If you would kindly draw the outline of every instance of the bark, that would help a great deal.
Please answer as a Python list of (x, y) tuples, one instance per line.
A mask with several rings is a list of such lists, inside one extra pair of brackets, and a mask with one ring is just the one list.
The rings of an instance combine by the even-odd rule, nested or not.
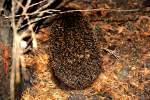
[[(11, 54), (12, 40), (12, 34), (11, 34), (12, 32), (10, 24), (10, 21), (9, 20), (4, 18), (2, 15), (2, 10), (0, 12), (0, 45), (1, 43), (0, 48), (0, 100), (8, 100), (10, 96), (8, 95), (10, 94), (9, 91), (10, 91), (9, 86), (10, 82), (8, 81), (10, 80), (9, 77), (9, 68), (10, 70), (9, 66), (11, 62), (9, 59), (10, 56), (11, 58)], [(2, 5), (4, 1), (5, 0), (0, 0), (0, 9), (2, 9), (3, 5)], [(5, 64), (8, 68), (8, 74), (6, 75), (7, 68), (4, 68)], [(10, 13), (5, 11), (3, 13), (5, 13), (7, 15)], [(8, 53), (5, 55), (6, 51)], [(6, 58), (6, 60), (4, 56), (7, 56)], [(5, 62), (3, 61), (5, 60)]]

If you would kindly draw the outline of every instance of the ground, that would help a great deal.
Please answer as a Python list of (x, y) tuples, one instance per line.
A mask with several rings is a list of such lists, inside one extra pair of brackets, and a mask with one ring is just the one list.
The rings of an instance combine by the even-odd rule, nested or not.
[[(74, 100), (108, 100), (115, 99), (140, 100), (149, 100), (150, 98), (150, 37), (150, 15), (149, 11), (150, 11), (149, 7), (145, 7), (140, 3), (143, 1), (137, 0), (115, 0), (115, 2), (108, 2), (105, 0), (101, 0), (100, 2), (93, 0), (92, 4), (83, 2), (77, 2), (70, 4), (81, 9), (101, 8), (105, 9), (109, 9), (111, 10), (104, 11), (106, 10), (94, 12), (85, 12), (84, 15), (88, 18), (93, 30), (93, 35), (96, 42), (96, 45), (99, 51), (101, 66), (103, 71), (101, 73), (91, 86), (83, 90), (71, 90), (63, 89), (59, 88), (58, 83), (54, 80), (53, 75), (51, 68), (47, 68), (50, 62), (48, 61), (50, 56), (47, 52), (49, 46), (47, 42), (48, 40), (48, 28), (42, 28), (37, 36), (38, 42), (38, 50), (33, 54), (26, 55), (26, 60), (28, 67), (35, 70), (32, 74), (32, 85), (26, 87), (22, 94), (22, 100), (67, 100), (65, 99)], [(116, 8), (123, 9), (133, 9), (140, 8), (144, 10), (131, 12), (127, 11), (120, 12), (118, 11), (112, 11), (111, 9), (118, 9)], [(3, 84), (0, 86), (1, 90), (6, 90), (2, 88), (9, 86), (8, 84)], [(0, 71), (0, 79), (3, 74), (1, 69)], [(5, 80), (0, 80), (0, 82), (3, 81)]]

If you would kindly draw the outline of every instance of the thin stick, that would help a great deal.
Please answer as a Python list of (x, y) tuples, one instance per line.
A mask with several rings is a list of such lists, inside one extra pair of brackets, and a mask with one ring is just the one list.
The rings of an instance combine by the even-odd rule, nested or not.
[[(60, 10), (52, 9), (45, 10), (41, 11), (37, 11), (32, 13), (27, 13), (26, 15), (29, 15), (42, 13), (47, 11), (48, 13), (48, 11), (51, 12), (57, 12), (64, 13), (77, 12), (87, 12), (100, 11), (104, 11), (117, 12), (134, 12), (145, 11), (141, 9), (130, 9), (126, 10), (120, 9), (109, 9), (99, 8), (97, 9), (92, 9), (78, 10), (73, 10), (63, 11), (61, 12)], [(7, 16), (3, 15), (4, 17), (8, 19), (13, 17), (11, 16)], [(22, 14), (20, 15), (16, 15), (16, 17), (18, 17), (25, 16)], [(149, 12), (149, 10), (146, 10), (146, 12)]]
[(118, 60), (120, 60), (120, 57), (116, 55), (117, 54), (113, 51), (106, 48), (103, 49), (113, 56)]
[(33, 5), (28, 6), (28, 8), (30, 8), (37, 5), (41, 4), (47, 1), (48, 0), (45, 0), (41, 1), (37, 3), (31, 4)]
[[(10, 92), (11, 98), (10, 96), (11, 100), (13, 100), (15, 99), (15, 69), (16, 71), (14, 64), (15, 63), (14, 61), (11, 67), (12, 69), (11, 70), (10, 83)], [(12, 10), (11, 8), (12, 14), (12, 20), (11, 18), (12, 24), (11, 22), (13, 30), (13, 35), (16, 35), (16, 31), (15, 18), (15, 11), (14, 13), (15, 9), (15, 2), (12, 1)], [(12, 54), (12, 58), (14, 56), (13, 52)], [(15, 45), (13, 42), (13, 47), (14, 49), (14, 45)], [(14, 40), (14, 39), (13, 38), (13, 40)]]
[(113, 12), (117, 11), (120, 12), (124, 11), (125, 12), (129, 11), (127, 12), (132, 12), (139, 11), (139, 9), (125, 10), (119, 10), (121, 9), (118, 10), (114, 9), (116, 10), (112, 9), (88, 9), (84, 10), (71, 10), (59, 12), (58, 14), (53, 14), (39, 18), (37, 18), (33, 20), (32, 20), (26, 24), (25, 24), (18, 29), (20, 29), (28, 25), (30, 25), (43, 19), (44, 19), (56, 16), (60, 14), (68, 13), (79, 12), (88, 12), (95, 11), (104, 10), (108, 10)]
[(36, 10), (35, 12), (39, 12), (45, 9), (52, 4), (55, 0), (48, 0), (48, 3), (45, 5)]

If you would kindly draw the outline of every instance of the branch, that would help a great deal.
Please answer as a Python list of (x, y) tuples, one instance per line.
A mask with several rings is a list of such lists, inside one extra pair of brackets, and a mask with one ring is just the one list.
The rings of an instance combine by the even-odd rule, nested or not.
[[(72, 10), (64, 11), (56, 10), (57, 14), (56, 15), (53, 11), (53, 14), (42, 17), (41, 17), (34, 19), (30, 20), (27, 24), (22, 25), (19, 29), (19, 30), (22, 29), (22, 28), (28, 26), (26, 25), (30, 25), (44, 19), (49, 18), (56, 16), (60, 14), (70, 13), (77, 12), (88, 12), (99, 11), (103, 11), (101, 10), (106, 11), (117, 12), (115, 11), (122, 12), (136, 12), (141, 10), (139, 9), (132, 9), (128, 10), (114, 9), (106, 9), (100, 8), (98, 9), (93, 9), (79, 10)], [(45, 12), (48, 13), (47, 11), (49, 11), (47, 10), (45, 11), (44, 11), (33, 13), (30, 15), (38, 13), (44, 14)], [(49, 13), (52, 13), (51, 10), (52, 12), (51, 8)], [(55, 11), (55, 10), (56, 9), (52, 10)]]
[[(88, 12), (99, 11), (103, 11), (118, 12), (150, 12), (150, 9), (129, 9), (125, 10), (121, 9), (109, 9), (99, 8), (97, 9), (92, 9), (78, 10), (72, 10), (64, 11), (53, 9), (49, 9), (41, 11), (37, 11), (32, 13), (28, 13), (19, 15), (15, 15), (15, 17), (22, 17), (26, 15), (30, 16), (34, 14), (39, 14), (44, 12), (45, 13), (53, 13), (51, 12), (55, 13), (53, 12), (65, 13), (80, 12)], [(11, 19), (12, 17), (13, 16), (8, 16), (2, 15), (7, 19)]]
[(28, 6), (28, 8), (31, 8), (38, 5), (43, 3), (47, 1), (48, 0), (45, 0), (41, 1), (37, 3), (31, 4), (33, 5)]
[(39, 12), (45, 9), (51, 5), (55, 0), (48, 0), (48, 3), (45, 5), (36, 10), (35, 13)]
[[(10, 96), (11, 100), (15, 100), (15, 69), (16, 71), (15, 63), (17, 63), (13, 60), (15, 59), (13, 59), (11, 69), (10, 83), (10, 92), (11, 98)], [(13, 34), (15, 37), (17, 33), (15, 32), (17, 32), (15, 22), (15, 11), (14, 13), (15, 9), (15, 3), (16, 2), (12, 1), (12, 10), (11, 8), (12, 13), (12, 17), (11, 22), (13, 30)], [(13, 52), (15, 52), (14, 49), (14, 47), (15, 45), (13, 41), (13, 47), (12, 54), (12, 58), (15, 58), (13, 57), (15, 56)], [(13, 39), (14, 41), (14, 38)], [(17, 53), (15, 53), (15, 54), (16, 54)]]

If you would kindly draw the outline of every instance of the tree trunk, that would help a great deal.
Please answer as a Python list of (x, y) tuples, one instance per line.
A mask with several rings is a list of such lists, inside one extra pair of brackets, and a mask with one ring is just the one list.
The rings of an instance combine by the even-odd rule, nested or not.
[[(10, 85), (9, 87), (10, 82), (8, 81), (10, 81), (9, 77), (10, 75), (9, 71), (10, 67), (9, 67), (11, 60), (9, 59), (11, 56), (12, 40), (12, 32), (10, 23), (9, 19), (7, 19), (3, 16), (2, 15), (2, 9), (0, 12), (0, 100), (8, 100), (10, 96), (9, 97), (10, 92), (9, 94), (10, 88), (9, 90)], [(4, 0), (0, 0), (0, 9), (4, 8), (3, 7), (3, 4)], [(3, 13), (6, 15), (9, 15), (9, 12), (4, 11)], [(8, 67), (8, 71), (7, 69)]]

